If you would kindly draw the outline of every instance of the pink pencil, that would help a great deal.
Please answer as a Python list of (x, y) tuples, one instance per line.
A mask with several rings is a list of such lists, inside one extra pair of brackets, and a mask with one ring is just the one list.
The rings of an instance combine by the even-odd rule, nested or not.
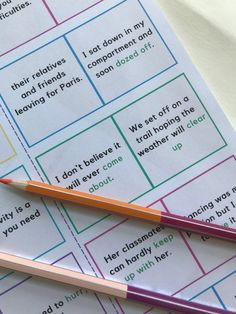
[(4, 253), (0, 253), (0, 267), (2, 267), (18, 271), (63, 283), (87, 289), (125, 299), (136, 301), (154, 306), (163, 308), (168, 310), (186, 314), (232, 314), (236, 312), (227, 311), (210, 306), (188, 301), (174, 297), (165, 295), (152, 291), (128, 285), (99, 278), (74, 271), (50, 265), (20, 257)]

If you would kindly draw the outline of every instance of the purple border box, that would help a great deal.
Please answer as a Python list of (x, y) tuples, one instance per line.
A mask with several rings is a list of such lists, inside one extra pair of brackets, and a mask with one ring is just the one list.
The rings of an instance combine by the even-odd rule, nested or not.
[(1, 54), (0, 53), (0, 57), (1, 57), (11, 52), (29, 42), (37, 38), (53, 29), (62, 24), (66, 22), (84, 12), (106, 0), (102, 0), (98, 1), (92, 5), (85, 9), (64, 20), (60, 22), (58, 22), (55, 16), (54, 16), (47, 3), (46, 0), (41, 0), (45, 7), (45, 8), (51, 17), (55, 24), (55, 25), (37, 35), (36, 35), (20, 44), (12, 48)]
[(236, 157), (233, 155), (231, 155), (231, 156), (227, 158), (213, 166), (196, 176), (190, 180), (183, 184), (177, 188), (168, 193), (159, 199), (153, 202), (146, 207), (150, 207), (157, 203), (159, 201), (161, 201), (165, 198), (172, 194), (183, 187), (194, 181), (205, 174), (206, 174), (217, 167), (225, 162), (226, 162), (231, 159), (235, 160), (236, 162)]
[(59, 22), (52, 10), (50, 9), (50, 5), (48, 4), (48, 0), (42, 0), (42, 1), (44, 4), (47, 10), (56, 24), (57, 25), (59, 25), (75, 17), (88, 10), (102, 2), (106, 1), (104, 0), (95, 1), (94, 4), (93, 4), (82, 10), (77, 13), (76, 13), (70, 17), (66, 18), (66, 19)]
[[(89, 244), (102, 236), (107, 233), (129, 220), (130, 219), (126, 218), (113, 226), (105, 230), (105, 231), (93, 238), (89, 241), (84, 244), (84, 246), (85, 248), (99, 272), (103, 279), (104, 278), (106, 277), (104, 275), (100, 268), (96, 262), (94, 257), (89, 250), (88, 247)], [(182, 290), (188, 286), (192, 284), (192, 281), (191, 283), (175, 292), (171, 295), (175, 295)], [(115, 299), (123, 314), (125, 314), (125, 313), (120, 304), (118, 300), (116, 299)], [(180, 235), (185, 243), (186, 245), (186, 240), (184, 239), (182, 234), (180, 232)], [(193, 283), (203, 277), (201, 275), (200, 277), (194, 280)], [(149, 312), (146, 312), (143, 314), (147, 313)], [(189, 249), (188, 245), (187, 246)], [(158, 202), (157, 200), (156, 202)], [(194, 256), (193, 257), (194, 259)]]
[[(97, 264), (94, 258), (87, 247), (88, 244), (94, 241), (98, 238), (102, 236), (110, 231), (114, 229), (118, 226), (122, 224), (128, 220), (127, 218), (123, 220), (117, 224), (103, 232), (94, 238), (84, 244), (84, 246), (89, 255), (93, 261), (100, 274), (103, 277), (101, 278), (105, 278), (101, 270)], [(122, 312), (122, 314), (126, 314), (125, 313), (122, 307), (117, 298), (115, 298), (115, 299), (117, 303), (117, 304)]]
[[(233, 155), (218, 163), (212, 167), (198, 175), (172, 191), (168, 193), (161, 198), (150, 204), (146, 207), (150, 207), (160, 201), (167, 211), (168, 211), (168, 209), (165, 204), (163, 200), (176, 191), (200, 177), (205, 174), (216, 168), (216, 167), (229, 160), (232, 159), (236, 161), (236, 159), (234, 155)], [(201, 270), (203, 271), (203, 275), (202, 275), (190, 283), (174, 293), (173, 295), (175, 295), (186, 288), (215, 270), (228, 262), (233, 259), (236, 255), (230, 258), (223, 262), (219, 265), (207, 272), (204, 272), (201, 266), (200, 262), (196, 261), (196, 258), (190, 245), (186, 243), (188, 241), (182, 236), (182, 237), (187, 246)], [(102, 272), (88, 248), (89, 244), (94, 241), (98, 238), (109, 232), (120, 225), (126, 222), (129, 219), (126, 219), (119, 222), (119, 223), (108, 229), (103, 232), (84, 244), (84, 246), (89, 255), (93, 261), (100, 274), (103, 278), (105, 278)], [(123, 313), (125, 313), (124, 312), (119, 303), (118, 300), (116, 300), (119, 306)], [(153, 309), (148, 309), (144, 314), (148, 313)]]
[[(163, 196), (163, 197), (148, 205), (147, 207), (151, 207), (152, 206), (158, 202), (161, 202), (162, 204), (165, 208), (168, 213), (169, 211), (167, 207), (164, 202), (164, 199), (178, 190), (194, 181), (200, 177), (208, 173), (216, 168), (220, 165), (232, 159), (232, 160), (236, 161), (236, 157), (233, 155), (231, 155), (231, 156), (216, 164), (210, 168), (196, 176), (182, 185), (170, 192)], [(203, 271), (203, 275), (198, 278), (192, 282), (188, 285), (184, 287), (180, 290), (175, 293), (174, 295), (175, 295), (186, 288), (205, 276), (214, 271), (225, 264), (230, 261), (236, 257), (236, 254), (229, 258), (225, 261), (221, 263), (217, 266), (213, 267), (212, 269), (207, 272), (204, 271), (199, 261), (198, 262), (197, 264), (199, 265), (201, 270)], [(189, 243), (188, 245), (190, 250), (193, 251)]]

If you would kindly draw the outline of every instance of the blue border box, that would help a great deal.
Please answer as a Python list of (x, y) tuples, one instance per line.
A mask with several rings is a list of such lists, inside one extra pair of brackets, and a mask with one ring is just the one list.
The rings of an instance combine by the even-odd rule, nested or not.
[(60, 39), (64, 39), (68, 47), (73, 54), (79, 65), (83, 71), (92, 87), (97, 95), (100, 101), (99, 107), (94, 110), (70, 123), (64, 127), (50, 134), (44, 138), (34, 143), (29, 143), (12, 114), (5, 101), (0, 93), (0, 98), (10, 115), (17, 127), (24, 140), (29, 148), (34, 146), (45, 140), (66, 128), (84, 118), (95, 112), (104, 106), (112, 102), (133, 90), (159, 75), (176, 65), (178, 63), (171, 51), (148, 14), (142, 5), (140, 0), (136, 0), (140, 5), (150, 22), (153, 26), (157, 33), (160, 38), (172, 57), (174, 61), (173, 65), (164, 70), (160, 72), (129, 90), (120, 95), (106, 103), (99, 93), (95, 85), (82, 65), (78, 57), (68, 41), (66, 35), (72, 32), (89, 23), (95, 19), (105, 14), (126, 2), (131, 0), (124, 0), (117, 4), (87, 21), (65, 33), (61, 35), (47, 43), (43, 45), (38, 48), (31, 51), (25, 55), (19, 58), (0, 68), (0, 71), (10, 66), (24, 58), (41, 49)]
[[(166, 69), (162, 70), (153, 76), (146, 80), (142, 82), (118, 96), (106, 102), (105, 101), (99, 93), (97, 89), (96, 85), (89, 76), (83, 65), (68, 39), (64, 36), (66, 41), (68, 45), (75, 57), (77, 61), (82, 68), (85, 73), (93, 86), (98, 96), (104, 105), (106, 105), (112, 102), (121, 97), (152, 79), (165, 72), (176, 65), (178, 63), (173, 54), (168, 46), (160, 33), (154, 23), (145, 9), (142, 4), (140, 0), (135, 1), (138, 3), (143, 10), (147, 17), (150, 22), (154, 28), (157, 34), (160, 38), (169, 53), (173, 59), (174, 63), (168, 67)], [(87, 23), (101, 16), (117, 7), (126, 2), (132, 0), (125, 0), (120, 3), (119, 4), (114, 6), (108, 10), (98, 15), (89, 21)], [(85, 23), (80, 26), (72, 30), (66, 34), (64, 35), (66, 35), (76, 30), (80, 27), (84, 25)]]
[[(66, 241), (61, 231), (56, 223), (49, 210), (46, 204), (42, 198), (40, 198), (42, 202), (42, 203), (46, 210), (48, 214), (56, 228), (62, 239), (62, 241), (54, 246), (43, 253), (42, 253), (33, 259), (34, 260), (36, 260), (42, 256), (56, 248), (61, 245), (65, 243)], [(22, 165), (18, 167), (4, 175), (1, 177), (5, 177), (18, 170), (22, 168), (28, 177), (30, 181), (31, 179), (31, 178), (29, 174), (24, 166), (25, 165)], [(0, 276), (0, 281), (12, 274), (15, 272), (11, 272), (4, 275), (1, 278)]]
[(225, 276), (221, 279), (217, 281), (211, 285), (209, 286), (205, 289), (190, 299), (190, 301), (194, 300), (194, 299), (203, 294), (209, 290), (212, 290), (216, 296), (222, 306), (223, 309), (226, 310), (227, 310), (227, 307), (224, 303), (216, 289), (216, 286), (228, 278), (234, 275), (236, 275), (236, 270), (234, 271), (229, 274)]
[[(66, 128), (94, 112), (101, 108), (103, 106), (101, 101), (98, 97), (97, 100), (97, 104), (92, 105), (94, 108), (91, 112), (90, 110), (85, 114), (79, 116), (79, 118), (76, 118), (64, 126), (55, 131), (54, 131), (43, 138), (36, 141), (37, 142), (30, 143), (27, 139), (27, 135), (25, 135), (16, 119), (13, 114), (12, 111), (7, 104), (7, 102), (1, 93), (0, 94), (0, 99), (6, 108), (12, 119), (16, 125), (18, 129), (24, 140), (29, 148), (34, 146), (50, 137)], [(65, 47), (68, 51), (69, 56), (70, 54), (70, 59), (74, 61), (73, 56), (72, 52), (71, 54), (71, 49), (68, 48), (68, 45), (63, 36), (61, 36), (32, 51), (20, 58), (14, 61), (0, 69), (1, 70), (2, 70), (14, 64), (44, 48), (49, 46), (55, 42), (60, 41)], [(81, 73), (84, 73), (83, 69), (81, 68), (79, 64), (78, 65), (79, 69), (80, 67)], [(91, 85), (90, 81), (87, 77), (88, 83), (90, 85)], [(91, 90), (94, 90), (93, 86), (90, 86)], [(96, 90), (95, 93), (94, 97), (96, 97), (97, 93), (96, 94)], [(86, 78), (86, 73), (85, 76)]]
[[(1, 94), (0, 93), (0, 98), (7, 109), (7, 110), (17, 127), (24, 140), (29, 148), (30, 148), (36, 145), (54, 135), (58, 133), (68, 127), (72, 125), (80, 120), (93, 113), (100, 109), (103, 106), (100, 106), (88, 113), (82, 116), (74, 121), (71, 122), (65, 126), (61, 128), (56, 131), (53, 132), (42, 139), (37, 141), (37, 142), (30, 144), (27, 140), (19, 125), (11, 112), (11, 111), (7, 105), (5, 100), (3, 98)], [(1, 108), (1, 103), (0, 106)]]

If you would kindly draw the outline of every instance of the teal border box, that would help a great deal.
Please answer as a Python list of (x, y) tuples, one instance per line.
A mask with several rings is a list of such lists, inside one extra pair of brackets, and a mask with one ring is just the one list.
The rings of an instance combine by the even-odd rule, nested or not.
[(172, 176), (159, 183), (155, 186), (154, 184), (148, 176), (148, 178), (151, 183), (152, 189), (151, 189), (143, 194), (134, 199), (133, 201), (139, 198), (153, 189), (158, 187), (188, 169), (189, 169), (200, 162), (227, 146), (227, 143), (217, 126), (213, 120), (205, 106), (197, 93), (193, 87), (189, 80), (184, 73), (181, 73), (181, 74), (162, 85), (136, 100), (130, 104), (121, 109), (114, 113), (112, 118), (117, 128), (127, 145), (131, 151), (135, 159), (137, 159), (137, 162), (141, 164), (141, 163), (135, 154), (127, 140), (125, 136), (119, 127), (114, 117), (116, 114), (122, 111), (141, 100), (151, 94), (157, 91), (175, 80), (181, 77), (184, 77), (186, 81), (187, 82), (197, 98), (199, 102), (202, 106), (210, 120), (215, 128), (223, 143), (223, 145), (214, 151), (205, 156), (205, 157), (201, 158), (182, 170), (178, 172)]
[(97, 220), (96, 220), (91, 224), (87, 226), (80, 230), (78, 230), (78, 229), (73, 221), (73, 220), (70, 215), (68, 211), (63, 203), (61, 203), (61, 205), (66, 215), (71, 223), (77, 234), (79, 234), (83, 232), (97, 224), (104, 220), (110, 216), (112, 215), (110, 214), (108, 214)]
[[(43, 253), (42, 253), (33, 259), (33, 260), (37, 260), (37, 259), (51, 251), (61, 245), (65, 243), (66, 241), (61, 231), (56, 223), (49, 210), (45, 202), (42, 198), (40, 198), (42, 202), (42, 203), (46, 210), (53, 223), (54, 224), (62, 239), (62, 241), (54, 246)], [(29, 174), (24, 166), (25, 165), (22, 165), (18, 167), (4, 175), (1, 177), (5, 177), (18, 170), (22, 168), (28, 177), (30, 181), (31, 179), (31, 178)], [(15, 272), (11, 272), (1, 277), (0, 276), (0, 280), (2, 280), (10, 275), (14, 273)]]
[[(37, 156), (35, 159), (41, 170), (49, 183), (51, 183), (48, 177), (39, 161), (40, 157), (44, 155), (76, 137), (110, 118), (121, 135), (134, 158), (146, 178), (149, 182), (151, 188), (135, 198), (130, 200), (129, 204), (136, 200), (168, 181), (181, 173), (197, 164), (220, 150), (227, 146), (227, 143), (224, 138), (220, 131), (207, 110), (199, 96), (188, 79), (184, 73), (182, 73), (160, 86), (141, 97), (110, 115), (99, 121), (93, 125), (78, 133), (74, 135)], [(157, 185), (155, 185), (148, 176), (145, 170), (138, 159), (133, 151), (124, 135), (115, 121), (114, 116), (118, 113), (135, 104), (144, 98), (157, 91), (180, 77), (184, 77), (208, 116), (215, 128), (221, 139), (222, 139), (223, 145), (216, 150), (185, 168), (174, 175), (161, 182)], [(102, 221), (111, 215), (107, 215), (90, 225), (80, 230), (77, 229), (64, 205), (63, 204), (63, 208), (66, 214), (74, 228), (77, 234), (79, 234), (93, 226)]]

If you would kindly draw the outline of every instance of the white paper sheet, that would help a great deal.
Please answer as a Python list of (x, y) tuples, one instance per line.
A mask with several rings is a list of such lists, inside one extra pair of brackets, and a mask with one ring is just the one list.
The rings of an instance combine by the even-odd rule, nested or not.
[[(0, 55), (0, 176), (22, 179), (29, 178), (118, 199), (232, 227), (236, 227), (236, 184), (235, 133), (207, 87), (196, 70), (154, 1), (150, 0), (100, 1), (83, 2), (55, 0), (23, 1), (0, 1)], [(91, 209), (58, 203), (23, 193), (0, 186), (0, 250), (119, 281), (236, 311), (235, 292), (235, 244), (127, 219)], [(149, 307), (102, 296), (83, 290), (34, 279), (2, 269), (0, 275), (0, 308), (3, 314), (24, 313), (40, 314), (53, 313), (64, 314), (83, 313), (167, 313)]]

